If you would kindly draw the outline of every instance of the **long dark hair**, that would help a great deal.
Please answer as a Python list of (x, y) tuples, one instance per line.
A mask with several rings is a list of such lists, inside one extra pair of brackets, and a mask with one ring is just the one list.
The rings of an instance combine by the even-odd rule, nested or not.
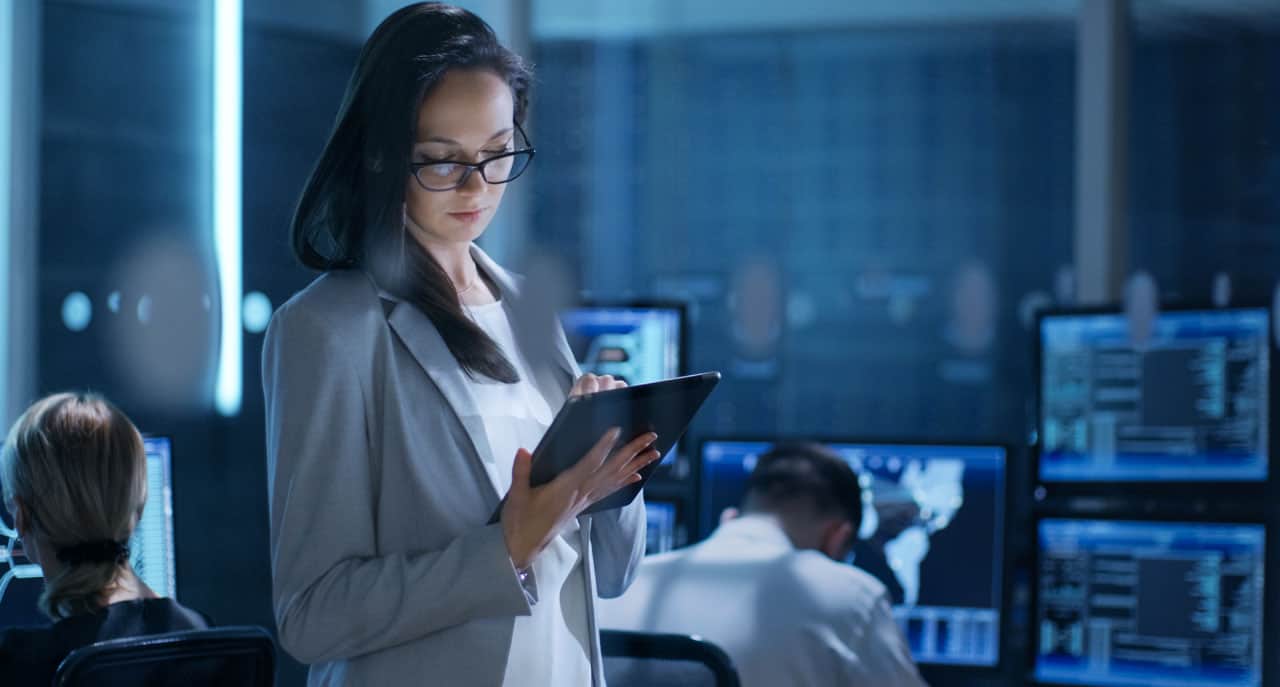
[(489, 25), (470, 11), (432, 1), (407, 6), (390, 15), (375, 30), (362, 49), (338, 113), (335, 126), (302, 193), (290, 228), (293, 252), (304, 265), (321, 270), (356, 268), (369, 272), (381, 287), (407, 300), (428, 316), (467, 375), (479, 374), (507, 384), (518, 381), (518, 374), (494, 341), (463, 313), (459, 298), (442, 266), (408, 234), (404, 224), (405, 185), (408, 179), (418, 111), (427, 94), (450, 68), (488, 68), (505, 80), (513, 91), (515, 124), (524, 123), (532, 74), (523, 59), (502, 45)]

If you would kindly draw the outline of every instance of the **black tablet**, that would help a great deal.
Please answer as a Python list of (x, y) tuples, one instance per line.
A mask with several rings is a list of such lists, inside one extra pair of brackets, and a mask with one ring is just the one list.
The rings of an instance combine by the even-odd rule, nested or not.
[[(551, 481), (561, 472), (571, 467), (589, 451), (611, 427), (621, 427), (619, 446), (648, 431), (659, 435), (652, 447), (664, 456), (685, 433), (692, 419), (721, 378), (720, 372), (708, 372), (656, 382), (572, 397), (564, 404), (532, 454), (531, 485), (536, 487)], [(641, 481), (623, 488), (589, 507), (585, 513), (618, 508), (629, 504), (641, 490), (661, 461), (655, 461), (641, 471)]]

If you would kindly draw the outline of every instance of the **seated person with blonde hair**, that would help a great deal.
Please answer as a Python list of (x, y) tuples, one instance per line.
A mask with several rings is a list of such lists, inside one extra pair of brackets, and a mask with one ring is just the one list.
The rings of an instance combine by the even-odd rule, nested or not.
[(12, 515), (27, 557), (41, 567), (46, 582), (39, 601), (40, 609), (54, 621), (51, 626), (0, 630), (0, 672), (6, 685), (49, 685), (60, 662), (73, 650), (103, 640), (209, 627), (206, 618), (171, 599), (158, 597), (133, 571), (126, 546), (139, 520), (147, 497), (146, 459), (141, 435), (124, 413), (99, 395), (60, 393), (35, 402), (14, 424), (0, 452), (0, 478), (5, 506)]

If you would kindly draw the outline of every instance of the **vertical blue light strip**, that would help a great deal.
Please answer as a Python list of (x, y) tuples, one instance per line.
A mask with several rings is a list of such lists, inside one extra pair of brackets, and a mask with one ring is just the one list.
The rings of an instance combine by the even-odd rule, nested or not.
[(213, 128), (214, 137), (213, 216), (214, 241), (220, 288), (221, 331), (215, 393), (215, 405), (218, 412), (226, 417), (238, 414), (242, 399), (242, 335), (240, 319), (242, 283), (241, 171), (242, 101), (242, 0), (214, 0), (214, 73)]
[(14, 105), (14, 74), (16, 62), (13, 27), (17, 3), (7, 2), (0, 9), (0, 103), (5, 103), (0, 108), (0, 422), (6, 427), (10, 420), (8, 403), (12, 395), (9, 388), (10, 354), (9, 348), (12, 313), (10, 299), (9, 280), (12, 273), (10, 252), (12, 211), (11, 199), (13, 158), (12, 149), (12, 112)]

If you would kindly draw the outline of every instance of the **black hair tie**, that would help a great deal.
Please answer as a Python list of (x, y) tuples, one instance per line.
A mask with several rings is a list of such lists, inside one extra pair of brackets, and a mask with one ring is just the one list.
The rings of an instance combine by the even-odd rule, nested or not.
[(128, 559), (129, 550), (126, 544), (110, 540), (98, 540), (100, 541), (86, 542), (59, 549), (56, 553), (58, 560), (67, 565), (73, 566), (86, 563), (104, 563), (108, 562), (123, 563)]

